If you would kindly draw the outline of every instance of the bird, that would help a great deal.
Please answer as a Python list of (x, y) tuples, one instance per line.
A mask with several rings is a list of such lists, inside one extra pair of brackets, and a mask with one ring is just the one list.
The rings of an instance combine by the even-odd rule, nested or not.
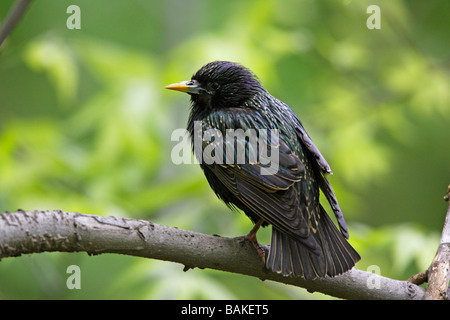
[[(212, 190), (230, 209), (244, 212), (255, 225), (244, 238), (252, 242), (264, 264), (264, 268), (287, 277), (300, 277), (308, 280), (339, 275), (351, 269), (360, 260), (360, 256), (348, 241), (348, 228), (334, 192), (327, 175), (332, 173), (330, 166), (313, 142), (296, 114), (287, 104), (272, 96), (253, 72), (239, 63), (227, 61), (213, 61), (203, 66), (188, 80), (170, 84), (164, 88), (189, 93), (191, 102), (187, 128), (191, 139), (193, 151)], [(272, 225), (271, 239), (268, 254), (258, 242), (256, 236), (258, 229)], [(320, 190), (328, 201), (337, 221), (337, 227), (320, 202)], [(267, 146), (271, 151), (269, 156), (250, 140)], [(229, 139), (224, 139), (229, 132), (248, 132), (244, 135), (236, 134)], [(266, 130), (266, 136), (257, 134)]]

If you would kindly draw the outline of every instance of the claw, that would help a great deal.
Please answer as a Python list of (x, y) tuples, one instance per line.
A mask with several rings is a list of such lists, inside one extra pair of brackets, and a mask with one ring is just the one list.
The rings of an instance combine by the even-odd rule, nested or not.
[(264, 264), (265, 264), (265, 252), (262, 244), (261, 246), (257, 241), (256, 234), (259, 229), (264, 221), (263, 219), (260, 219), (255, 225), (251, 231), (246, 235), (237, 238), (239, 238), (245, 240), (250, 241), (255, 248), (256, 250), (258, 255)]

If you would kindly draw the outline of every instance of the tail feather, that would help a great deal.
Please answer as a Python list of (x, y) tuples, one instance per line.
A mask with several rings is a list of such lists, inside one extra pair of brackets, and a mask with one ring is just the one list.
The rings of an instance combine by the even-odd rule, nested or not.
[(320, 205), (320, 215), (317, 232), (313, 233), (311, 232), (310, 236), (315, 238), (318, 247), (314, 250), (306, 246), (299, 240), (293, 239), (272, 227), (272, 235), (271, 244), (268, 256), (266, 260), (266, 267), (285, 276), (302, 277), (306, 279), (311, 279), (328, 276), (332, 277), (344, 273), (353, 267), (360, 259), (359, 255), (347, 241), (331, 220), (325, 211)]

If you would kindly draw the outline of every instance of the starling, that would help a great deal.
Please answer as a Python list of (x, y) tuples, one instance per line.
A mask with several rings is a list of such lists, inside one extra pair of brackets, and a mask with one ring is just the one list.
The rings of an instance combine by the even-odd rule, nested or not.
[[(331, 173), (330, 167), (305, 130), (300, 120), (288, 105), (270, 95), (257, 78), (250, 70), (236, 63), (225, 61), (215, 61), (205, 65), (194, 74), (190, 80), (172, 84), (165, 88), (189, 93), (191, 100), (191, 109), (187, 129), (191, 136), (194, 152), (210, 186), (217, 196), (230, 208), (242, 210), (256, 225), (245, 238), (254, 244), (268, 269), (283, 275), (311, 279), (328, 276), (332, 277), (351, 269), (361, 257), (348, 242), (348, 230), (333, 190), (325, 175)], [(256, 239), (258, 228), (272, 225), (271, 245), (266, 258)], [(319, 201), (321, 189), (333, 211), (339, 226), (339, 231)], [(242, 134), (233, 134), (229, 140), (229, 134), (238, 131)], [(267, 150), (258, 147), (266, 143)], [(268, 130), (264, 136), (261, 130)]]

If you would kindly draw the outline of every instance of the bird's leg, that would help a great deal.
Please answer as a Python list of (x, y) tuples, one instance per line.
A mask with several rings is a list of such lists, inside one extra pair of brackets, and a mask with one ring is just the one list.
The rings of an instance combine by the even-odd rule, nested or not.
[(257, 241), (256, 234), (259, 229), (264, 221), (263, 219), (260, 219), (248, 234), (241, 237), (242, 238), (251, 242), (256, 249), (258, 255), (264, 264), (265, 264), (265, 253), (263, 248)]

